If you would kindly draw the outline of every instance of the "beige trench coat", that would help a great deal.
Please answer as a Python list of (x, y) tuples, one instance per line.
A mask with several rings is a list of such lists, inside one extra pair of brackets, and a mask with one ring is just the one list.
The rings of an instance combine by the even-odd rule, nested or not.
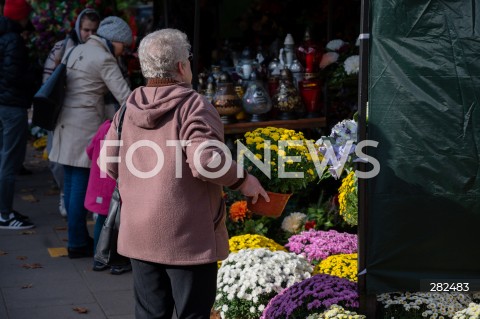
[(67, 79), (64, 105), (54, 132), (52, 147), (49, 157), (50, 160), (65, 165), (88, 168), (92, 164), (85, 151), (88, 144), (102, 123), (107, 119), (112, 119), (114, 112), (113, 105), (105, 105), (104, 96), (109, 90), (119, 103), (123, 104), (131, 92), (127, 82), (123, 77), (116, 60), (103, 39), (97, 36), (91, 36), (87, 42), (74, 48), (68, 60), (67, 67)]

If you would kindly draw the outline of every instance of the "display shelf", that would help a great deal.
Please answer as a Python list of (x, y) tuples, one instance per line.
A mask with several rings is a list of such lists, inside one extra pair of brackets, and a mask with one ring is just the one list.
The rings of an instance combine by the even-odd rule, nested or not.
[(224, 134), (233, 134), (242, 133), (256, 129), (261, 127), (265, 127), (269, 126), (286, 128), (291, 129), (316, 128), (321, 128), (326, 127), (326, 117), (319, 117), (317, 118), (308, 118), (293, 120), (277, 120), (257, 122), (243, 122), (228, 124), (224, 124)]

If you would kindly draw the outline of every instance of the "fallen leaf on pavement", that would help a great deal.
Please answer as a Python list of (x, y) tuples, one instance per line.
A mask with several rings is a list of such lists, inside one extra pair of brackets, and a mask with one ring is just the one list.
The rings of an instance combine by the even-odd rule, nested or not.
[(29, 257), (25, 256), (17, 256), (16, 259), (19, 260), (25, 260)]
[(88, 309), (87, 308), (79, 307), (73, 307), (75, 308), (71, 308), (78, 313), (84, 314), (88, 313)]
[(35, 234), (36, 232), (32, 230), (26, 230), (19, 233), (22, 235), (28, 235)]
[(23, 264), (22, 267), (26, 269), (31, 269), (42, 268), (44, 267), (40, 264), (38, 263), (34, 263), (32, 264)]
[(67, 230), (67, 227), (63, 226), (57, 226), (59, 227), (55, 227), (54, 230), (61, 231)]
[(31, 194), (26, 194), (28, 195), (23, 195), (21, 196), (22, 200), (29, 202), (37, 202), (39, 201), (35, 196)]
[(0, 256), (5, 255), (9, 254), (8, 253), (4, 251), (1, 251), (0, 249)]
[(33, 188), (24, 188), (20, 190), (20, 193), (31, 193), (36, 190)]
[(44, 194), (48, 196), (59, 195), (60, 193), (61, 192), (57, 189), (51, 189), (47, 190)]
[(26, 284), (24, 285), (20, 288), (25, 289), (32, 288), (34, 286), (31, 284)]

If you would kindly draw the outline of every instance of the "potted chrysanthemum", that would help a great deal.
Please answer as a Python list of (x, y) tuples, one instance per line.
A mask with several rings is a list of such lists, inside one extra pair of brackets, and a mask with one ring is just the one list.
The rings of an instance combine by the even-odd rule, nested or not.
[(354, 282), (358, 282), (358, 256), (357, 252), (352, 254), (344, 254), (332, 255), (323, 260), (318, 264), (315, 267), (313, 274), (321, 273), (336, 276), (341, 278), (345, 278)]
[(359, 306), (359, 297), (357, 291), (357, 284), (346, 279), (324, 274), (318, 274), (293, 285), (284, 290), (269, 301), (268, 305), (264, 310), (260, 319), (306, 318), (310, 314), (326, 310), (333, 305), (339, 305), (349, 310), (356, 310)]
[[(237, 161), (244, 166), (246, 170), (257, 178), (268, 192), (271, 199), (270, 203), (266, 204), (260, 196), (256, 206), (249, 203), (249, 209), (258, 214), (277, 217), (281, 214), (291, 194), (307, 187), (317, 176), (314, 160), (317, 155), (316, 147), (313, 140), (308, 140), (304, 137), (303, 133), (283, 128), (269, 127), (261, 128), (245, 133), (244, 140), (237, 140), (238, 152), (238, 156)], [(273, 212), (268, 210), (273, 207), (281, 201), (277, 197), (283, 197), (284, 202)], [(283, 194), (280, 196), (275, 194)]]
[(332, 305), (329, 309), (321, 313), (317, 313), (309, 315), (306, 319), (361, 319), (366, 319), (366, 316), (355, 313), (357, 312), (347, 310), (340, 306), (336, 305)]
[(413, 293), (407, 292), (397, 292), (393, 293), (385, 293), (377, 295), (377, 299), (383, 306), (382, 312), (384, 318), (392, 318), (390, 317), (401, 318), (417, 319), (428, 318), (452, 318), (460, 311), (468, 307), (472, 300), (471, 296), (467, 293), (453, 292), (417, 292)]
[(256, 249), (244, 249), (230, 255), (223, 262), (218, 272), (217, 283), (217, 294), (213, 309), (219, 312), (222, 319), (258, 319), (270, 299), (284, 289), (311, 276), (313, 268), (306, 259), (300, 256), (282, 251), (273, 251), (263, 248)]
[(290, 237), (285, 247), (290, 251), (303, 256), (311, 262), (318, 262), (332, 255), (341, 254), (350, 254), (358, 252), (357, 235), (342, 232), (338, 232), (334, 230), (325, 231), (309, 230)]

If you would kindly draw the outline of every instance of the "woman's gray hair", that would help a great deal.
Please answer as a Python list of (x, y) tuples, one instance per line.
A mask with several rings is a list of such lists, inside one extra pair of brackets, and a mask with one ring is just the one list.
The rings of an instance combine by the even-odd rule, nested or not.
[(138, 54), (143, 76), (148, 79), (151, 78), (171, 78), (175, 76), (177, 63), (180, 62), (187, 61), (191, 47), (186, 34), (176, 29), (163, 29), (149, 34), (143, 38), (139, 45)]

